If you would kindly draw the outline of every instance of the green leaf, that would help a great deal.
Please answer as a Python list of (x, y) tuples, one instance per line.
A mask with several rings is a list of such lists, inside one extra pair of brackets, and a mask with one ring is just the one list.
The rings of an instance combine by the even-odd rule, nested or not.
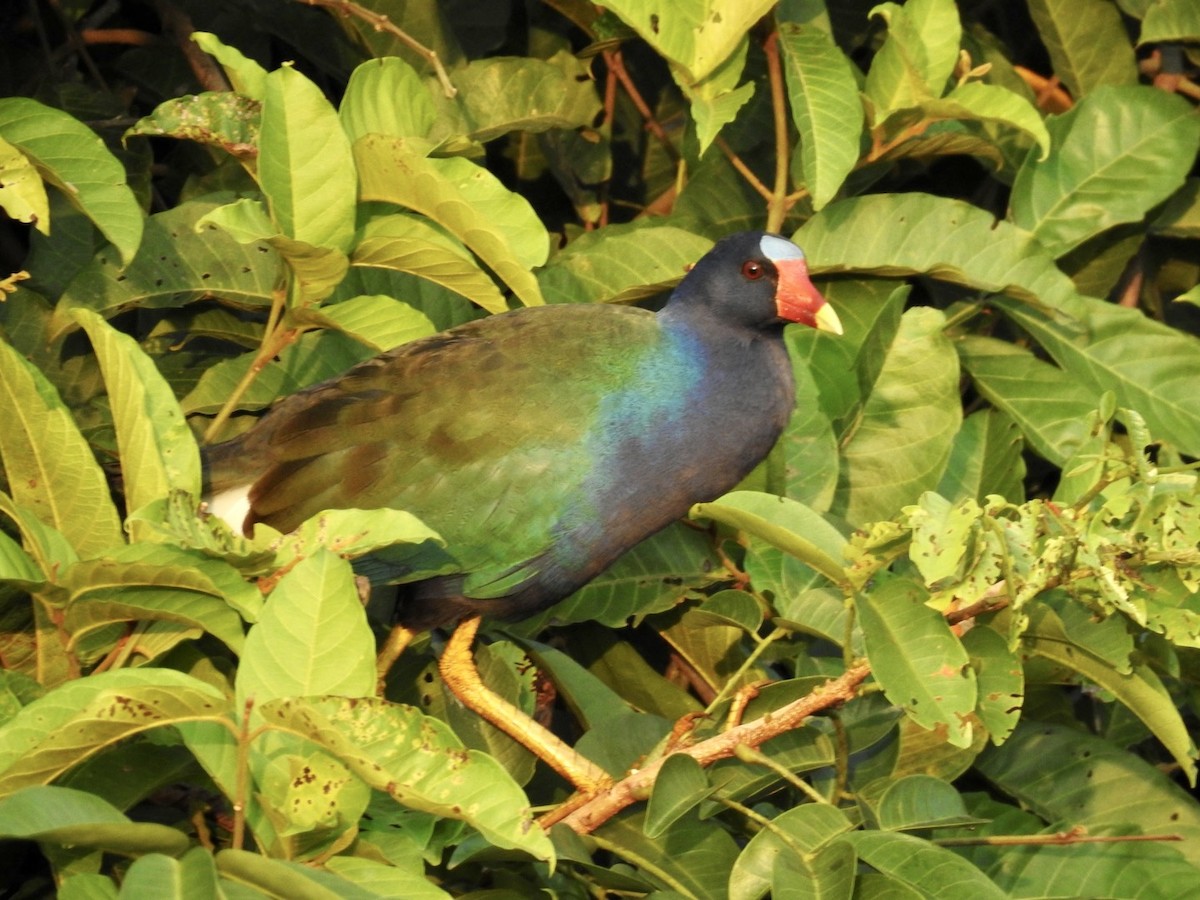
[(0, 797), (26, 786), (49, 782), (69, 768), (115, 742), (154, 727), (221, 717), (228, 705), (223, 692), (188, 675), (165, 669), (127, 669), (94, 674), (87, 678), (62, 684), (29, 704), (0, 729)]
[(393, 214), (374, 218), (366, 226), (350, 260), (353, 266), (375, 267), (410, 273), (456, 292), (492, 312), (503, 312), (508, 306), (495, 283), (476, 263), (470, 253), (459, 242), (428, 220), (409, 214)]
[(984, 409), (971, 414), (963, 422), (951, 448), (951, 455), (936, 492), (954, 501), (971, 498), (982, 503), (989, 494), (995, 494), (1019, 503), (1025, 496), (1023, 483), (1026, 471), (1022, 453), (1024, 446), (1020, 429), (1015, 420), (999, 409)]
[(1200, 140), (1200, 122), (1190, 104), (1177, 96), (1145, 86), (1099, 88), (1062, 116), (1052, 117), (1047, 124), (1054, 147), (1047, 158), (1038, 160), (1031, 154), (1018, 172), (1010, 200), (1013, 223), (1031, 232), (1054, 257), (1058, 258), (1095, 235), (1120, 223), (1138, 221), (1183, 185)]
[(1019, 325), (1031, 334), (1065, 371), (1097, 396), (1112, 390), (1120, 406), (1140, 412), (1154, 436), (1170, 442), (1185, 453), (1200, 454), (1200, 395), (1190, 389), (1200, 375), (1200, 341), (1146, 316), (1140, 311), (1082, 296), (1073, 296), (1061, 302), (1059, 315), (1050, 316), (1027, 305), (997, 297), (996, 304)]
[(898, 577), (878, 576), (870, 590), (857, 594), (855, 601), (873, 671), (889, 699), (925, 728), (944, 730), (948, 741), (956, 747), (967, 747), (972, 741), (972, 727), (968, 716), (976, 707), (976, 679), (963, 646), (951, 631), (942, 615), (925, 605), (926, 593), (917, 586)]
[(127, 507), (133, 511), (168, 494), (172, 490), (183, 490), (197, 497), (201, 491), (200, 457), (196, 443), (173, 393), (162, 375), (133, 339), (116, 331), (94, 311), (78, 309), (71, 316), (87, 331), (103, 373), (119, 445)]
[(275, 223), (286, 237), (314, 246), (345, 253), (350, 249), (355, 225), (356, 182), (350, 142), (333, 109), (315, 84), (296, 70), (286, 66), (267, 74), (263, 103), (257, 175)]
[[(324, 330), (303, 335), (299, 340), (287, 347), (263, 368), (250, 387), (240, 398), (239, 410), (255, 410), (265, 408), (278, 398), (343, 373), (355, 364), (375, 355), (362, 343), (340, 332)], [(255, 351), (216, 364), (207, 369), (193, 390), (182, 399), (181, 405), (186, 414), (199, 413), (214, 414), (222, 408), (248, 369), (256, 362), (259, 354)]]
[(979, 82), (968, 82), (958, 86), (943, 98), (924, 101), (920, 103), (920, 111), (925, 118), (932, 120), (945, 119), (997, 124), (1020, 132), (1036, 144), (1043, 160), (1050, 152), (1052, 138), (1037, 109), (1024, 97), (1003, 87)]
[(614, 0), (604, 6), (632, 28), (660, 54), (683, 68), (688, 82), (696, 83), (709, 76), (728, 57), (754, 24), (771, 10), (774, 0), (627, 0)]
[(799, 158), (802, 180), (812, 197), (813, 208), (818, 211), (833, 198), (858, 160), (863, 113), (852, 65), (827, 31), (818, 27), (785, 22), (780, 25), (779, 35), (793, 120), (800, 135)]
[(315, 309), (297, 309), (293, 318), (298, 322), (318, 324), (350, 335), (374, 350), (384, 352), (407, 342), (433, 334), (435, 330), (427, 316), (407, 303), (386, 295), (355, 296), (345, 301)]
[(698, 150), (702, 156), (708, 149), (723, 127), (735, 120), (739, 111), (753, 96), (755, 89), (753, 80), (739, 85), (744, 68), (749, 44), (747, 40), (740, 41), (733, 53), (707, 77), (697, 83), (689, 81), (686, 73), (678, 69), (673, 69), (672, 74), (690, 105), (692, 118), (695, 124)]
[(924, 774), (913, 774), (891, 781), (879, 798), (876, 811), (880, 829), (888, 831), (899, 831), (943, 827), (954, 824), (963, 824), (979, 821), (969, 815), (959, 792), (951, 785), (939, 778)]
[(1054, 74), (1061, 80), (1077, 100), (1103, 85), (1136, 84), (1138, 73), (1134, 53), (1118, 8), (1109, 0), (1029, 0), (1029, 11), (1042, 41), (1049, 53)]
[(1157, 43), (1195, 43), (1200, 41), (1200, 9), (1193, 4), (1176, 0), (1154, 0), (1147, 8), (1142, 22), (1138, 45)]
[(135, 823), (109, 803), (91, 793), (57, 786), (34, 785), (0, 798), (0, 837), (37, 840), (72, 846), (95, 848), (122, 854), (165, 853), (173, 856), (183, 853), (190, 843), (186, 835), (179, 830), (155, 823)]
[(923, 491), (933, 489), (942, 477), (961, 418), (958, 362), (943, 331), (944, 316), (930, 308), (913, 308), (904, 313), (899, 331), (886, 353), (883, 366), (851, 430), (841, 439), (841, 463), (832, 511), (856, 525), (892, 516), (900, 507), (917, 499)]
[(258, 102), (236, 92), (207, 92), (168, 100), (159, 104), (149, 116), (145, 116), (126, 132), (124, 136), (163, 136), (216, 147), (240, 159), (253, 156), (258, 144), (261, 105)]
[(704, 771), (694, 757), (681, 753), (674, 753), (666, 757), (654, 783), (646, 809), (645, 828), (646, 836), (652, 839), (660, 837), (675, 822), (714, 792), (716, 788), (710, 785)]
[(640, 617), (671, 608), (691, 589), (712, 583), (720, 564), (707, 536), (681, 523), (667, 528), (628, 551), (604, 572), (578, 591), (548, 610), (520, 623), (520, 633), (533, 634), (551, 621), (561, 624), (595, 620), (610, 627), (621, 627), (632, 617)]
[(42, 179), (32, 161), (10, 143), (0, 138), (0, 206), (11, 218), (24, 223), (33, 224), (42, 234), (50, 234), (50, 211), (49, 202)]
[(261, 892), (252, 895), (300, 900), (378, 900), (378, 894), (357, 887), (351, 882), (312, 866), (291, 861), (272, 859), (258, 853), (225, 847), (216, 854), (215, 863), (222, 880), (221, 890), (228, 897), (230, 892), (224, 880)]
[(976, 867), (951, 851), (909, 835), (878, 831), (860, 831), (851, 833), (841, 838), (852, 846), (861, 860), (879, 872), (918, 892), (920, 897), (955, 900), (966, 897), (981, 900), (1003, 900), (1009, 896)]
[(337, 697), (271, 700), (260, 709), (266, 721), (276, 728), (285, 728), (323, 747), (369, 785), (384, 792), (406, 807), (468, 822), (498, 847), (521, 849), (540, 859), (552, 856), (550, 841), (543, 831), (532, 824), (528, 803), (522, 791), (498, 763), (482, 753), (464, 749), (448, 726), (411, 708), (363, 696), (360, 700)]
[(453, 100), (436, 97), (442, 105), (455, 105), (454, 115), (443, 113), (442, 120), (431, 132), (419, 132), (435, 139), (451, 135), (443, 133), (451, 128), (475, 141), (487, 142), (512, 131), (536, 133), (554, 129), (572, 129), (591, 126), (601, 112), (601, 104), (587, 63), (563, 49), (547, 59), (524, 57), (495, 57), (474, 60), (453, 72), (450, 79), (459, 91)]
[(866, 79), (865, 93), (873, 108), (873, 123), (880, 124), (893, 112), (918, 106), (922, 101), (941, 97), (957, 62), (962, 30), (957, 8), (952, 0), (910, 0), (902, 6), (891, 2), (880, 3), (871, 10), (871, 15), (881, 17), (887, 23), (887, 36), (873, 60)]
[(332, 695), (356, 698), (371, 697), (375, 691), (374, 642), (354, 581), (350, 564), (326, 549), (320, 549), (298, 563), (277, 583), (259, 620), (247, 636), (236, 681), (238, 707), (252, 696), (258, 705), (275, 698)]
[(701, 898), (723, 897), (730, 870), (738, 853), (738, 849), (728, 831), (711, 821), (701, 821), (694, 812), (681, 818), (659, 839), (651, 839), (646, 836), (642, 814), (626, 814), (610, 820), (592, 836), (599, 846), (636, 865), (643, 876), (667, 891), (666, 897), (678, 896)]
[(126, 262), (131, 260), (141, 241), (144, 218), (141, 208), (127, 182), (125, 169), (93, 131), (66, 113), (25, 97), (0, 98), (0, 138), (17, 149), (36, 167), (41, 178), (59, 188), (75, 208), (88, 217)]
[(601, 302), (624, 302), (652, 296), (676, 285), (690, 267), (713, 246), (712, 240), (672, 226), (658, 225), (637, 226), (615, 225), (582, 235), (557, 254), (537, 274), (544, 298), (551, 303)]
[(148, 854), (134, 861), (125, 873), (122, 882), (121, 897), (127, 900), (209, 900), (225, 900), (218, 886), (217, 872), (212, 853), (204, 847), (194, 847), (177, 859), (160, 853)]
[(709, 518), (740, 529), (789, 553), (819, 572), (836, 585), (845, 579), (843, 555), (845, 537), (816, 512), (796, 501), (757, 492), (734, 491), (712, 502), (696, 504), (689, 514), (695, 518)]
[(266, 244), (275, 250), (292, 271), (294, 278), (291, 286), (294, 305), (301, 307), (324, 300), (342, 280), (349, 265), (348, 259), (341, 249), (325, 247), (279, 233), (279, 226), (268, 216), (263, 202), (257, 199), (242, 198), (211, 211), (197, 223), (197, 227), (215, 226), (226, 232), (242, 244)]
[(794, 234), (793, 240), (805, 249), (813, 273), (820, 275), (867, 272), (892, 277), (921, 273), (975, 289), (1055, 306), (1074, 293), (1073, 286), (1042, 247), (1028, 233), (968, 203), (915, 192), (861, 196), (831, 203)]
[(458, 238), (501, 278), (527, 306), (543, 302), (537, 283), (530, 269), (545, 262), (549, 249), (548, 234), (527, 200), (505, 188), (498, 179), (487, 170), (461, 158), (427, 159), (402, 140), (372, 135), (359, 139), (353, 147), (360, 178), (362, 199), (392, 202), (426, 215)]
[(103, 473), (65, 405), (47, 379), (7, 342), (0, 341), (0, 422), (0, 456), (14, 502), (63, 535), (78, 555), (87, 557), (124, 542), (118, 518)]
[(1021, 661), (1009, 647), (1006, 639), (990, 627), (977, 625), (962, 636), (962, 642), (969, 655), (976, 673), (978, 696), (977, 712), (993, 742), (998, 745), (1007, 740), (1016, 727), (1019, 720), (1025, 689), (1024, 669)]
[[(240, 653), (243, 645), (242, 619), (226, 599), (223, 588), (232, 582), (237, 592), (235, 599), (257, 590), (243, 581), (236, 571), (217, 560), (179, 551), (172, 547), (152, 545), (148, 552), (139, 552), (129, 561), (109, 558), (78, 563), (68, 569), (63, 580), (70, 593), (64, 623), (74, 643), (91, 631), (116, 622), (165, 621), (199, 627), (218, 638), (236, 653)], [(135, 545), (128, 549), (145, 551), (147, 545)]]
[(436, 117), (433, 100), (425, 83), (410, 65), (397, 56), (367, 60), (355, 68), (346, 86), (338, 111), (340, 122), (351, 143), (368, 134), (379, 134), (397, 137), (423, 137), (428, 135)]
[(221, 299), (242, 308), (268, 307), (281, 273), (281, 260), (274, 250), (261, 243), (244, 245), (212, 224), (197, 231), (199, 221), (221, 203), (211, 200), (195, 200), (148, 218), (144, 237), (135, 258), (124, 268), (104, 249), (78, 273), (62, 296), (56, 315), (60, 329), (76, 326), (64, 311), (74, 308), (87, 308), (110, 317), (127, 309), (176, 307), (209, 298)]
[(1200, 865), (1200, 807), (1195, 798), (1149, 762), (1077, 727), (1035, 722), (1024, 720), (1004, 746), (984, 753), (977, 765), (979, 771), (995, 785), (1055, 826), (1085, 827), (1090, 831), (1106, 826), (1135, 827), (1145, 834), (1180, 834), (1184, 841), (1173, 845), (1194, 865)]
[(395, 865), (390, 865), (362, 857), (340, 855), (329, 859), (323, 867), (361, 888), (373, 892), (376, 896), (400, 898), (407, 900), (452, 900), (452, 895), (438, 887), (425, 875), (423, 869), (419, 871), (410, 871)]
[(1171, 754), (1191, 784), (1195, 786), (1197, 771), (1195, 761), (1199, 753), (1173, 699), (1153, 670), (1146, 666), (1136, 666), (1130, 672), (1121, 672), (1072, 639), (1071, 634), (1057, 617), (1044, 608), (1038, 608), (1022, 638), (1022, 645), (1030, 653), (1046, 658), (1079, 674), (1110, 692), (1145, 724)]
[(261, 65), (245, 56), (237, 49), (225, 44), (215, 35), (209, 32), (197, 31), (192, 33), (191, 38), (200, 48), (217, 59), (236, 91), (260, 102), (265, 97), (268, 72)]
[(807, 803), (785, 811), (771, 819), (771, 828), (764, 828), (752, 837), (738, 857), (730, 873), (729, 900), (756, 900), (767, 895), (778, 896), (771, 891), (772, 882), (781, 863), (788, 866), (788, 881), (795, 890), (803, 884), (809, 891), (793, 895), (800, 897), (849, 897), (854, 875), (853, 852), (848, 857), (842, 852), (829, 860), (837, 865), (821, 864), (821, 851), (838, 837), (850, 831), (854, 826), (841, 810), (828, 804)]
[(1038, 358), (1028, 350), (1000, 340), (977, 336), (967, 336), (954, 343), (963, 365), (981, 394), (999, 410), (1017, 424), (1028, 443), (1039, 455), (1059, 466), (1064, 465), (1084, 442), (1087, 432), (1087, 417), (1096, 407), (1100, 397), (1093, 390), (1057, 367)]

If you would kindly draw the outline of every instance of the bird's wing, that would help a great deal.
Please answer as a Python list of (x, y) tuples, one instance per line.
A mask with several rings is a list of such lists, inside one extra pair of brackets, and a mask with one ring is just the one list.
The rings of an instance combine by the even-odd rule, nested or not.
[(601, 400), (636, 379), (637, 360), (654, 350), (660, 334), (654, 316), (641, 310), (581, 306), (527, 311), (477, 323), (403, 347), (360, 365), (341, 377), (283, 400), (251, 431), (210, 455), (210, 482), (217, 490), (250, 483), (250, 519), (287, 531), (324, 509), (392, 507), (412, 512), (440, 532), (482, 596), (496, 596), (530, 576), (526, 568), (549, 548), (564, 512), (586, 499), (579, 496), (591, 466)]

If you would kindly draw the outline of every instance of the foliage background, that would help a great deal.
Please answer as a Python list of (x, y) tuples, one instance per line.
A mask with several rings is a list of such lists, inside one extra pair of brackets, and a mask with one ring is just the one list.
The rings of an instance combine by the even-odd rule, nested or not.
[[(863, 3), (615, 0), (602, 9), (585, 2), (59, 2), (0, 9), (0, 273), (6, 296), (0, 307), (0, 512), (0, 834), (8, 839), (5, 896), (517, 896), (790, 897), (1189, 896), (1200, 872), (1200, 814), (1195, 795), (1200, 511), (1192, 462), (1200, 453), (1197, 74), (1200, 10), (1187, 0)], [(522, 750), (448, 700), (435, 673), (436, 634), (408, 650), (376, 698), (372, 635), (345, 559), (381, 551), (417, 559), (436, 537), (403, 513), (332, 514), (291, 536), (236, 537), (195, 512), (201, 489), (197, 442), (229, 434), (274, 400), (389, 347), (478, 316), (533, 302), (651, 302), (723, 233), (764, 226), (795, 236), (847, 327), (843, 339), (794, 333), (798, 411), (777, 451), (744, 486), (642, 546), (578, 595), (525, 624), (494, 623), (477, 656), (488, 682), (558, 730), (622, 782), (545, 834), (529, 817), (566, 799), (566, 787)]]

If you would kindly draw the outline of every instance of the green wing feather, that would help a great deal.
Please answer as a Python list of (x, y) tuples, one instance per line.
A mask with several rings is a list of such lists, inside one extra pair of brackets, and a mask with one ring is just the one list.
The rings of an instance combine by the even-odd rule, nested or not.
[(325, 509), (391, 507), (410, 511), (440, 532), (469, 579), (465, 591), (474, 596), (501, 596), (524, 582), (553, 543), (555, 526), (578, 496), (591, 468), (588, 434), (595, 427), (602, 398), (629, 386), (637, 376), (637, 361), (657, 349), (661, 335), (654, 315), (640, 309), (582, 306), (556, 309), (534, 308), (474, 322), (442, 335), (409, 344), (355, 367), (343, 376), (283, 400), (250, 432), (210, 452), (210, 483), (213, 493), (251, 483), (251, 518), (287, 532)]

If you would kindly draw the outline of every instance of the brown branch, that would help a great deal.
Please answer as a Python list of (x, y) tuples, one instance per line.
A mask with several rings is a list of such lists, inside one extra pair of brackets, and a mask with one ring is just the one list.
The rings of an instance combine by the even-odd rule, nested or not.
[(433, 69), (446, 97), (451, 98), (456, 97), (457, 89), (450, 81), (447, 73), (436, 51), (420, 43), (393, 23), (387, 15), (377, 13), (351, 0), (297, 0), (307, 5), (325, 8), (345, 16), (353, 16), (369, 24), (377, 31), (386, 32), (396, 38), (427, 61)]
[(677, 163), (681, 158), (678, 150), (674, 145), (626, 70), (620, 49), (616, 49), (603, 52), (604, 59), (610, 73), (615, 76), (645, 122), (645, 127), (660, 143), (673, 162)]
[[(837, 678), (816, 689), (806, 696), (769, 713), (680, 751), (694, 758), (703, 766), (708, 766), (720, 759), (734, 756), (739, 746), (759, 747), (768, 740), (802, 725), (806, 719), (818, 712), (855, 698), (860, 684), (869, 676), (871, 670), (867, 661), (859, 661)], [(590, 833), (619, 812), (647, 795), (667, 757), (662, 757), (644, 768), (633, 772), (616, 784), (584, 801), (562, 815), (557, 809), (540, 821), (547, 828), (559, 820), (580, 834)]]
[(768, 204), (767, 230), (777, 232), (781, 229), (789, 207), (787, 200), (791, 151), (789, 145), (787, 105), (778, 41), (778, 30), (772, 32), (764, 43), (771, 96), (775, 137), (775, 174), (774, 185)]
[(722, 137), (717, 136), (714, 142), (734, 167), (760, 196), (769, 202), (772, 200), (772, 192), (745, 163)]

